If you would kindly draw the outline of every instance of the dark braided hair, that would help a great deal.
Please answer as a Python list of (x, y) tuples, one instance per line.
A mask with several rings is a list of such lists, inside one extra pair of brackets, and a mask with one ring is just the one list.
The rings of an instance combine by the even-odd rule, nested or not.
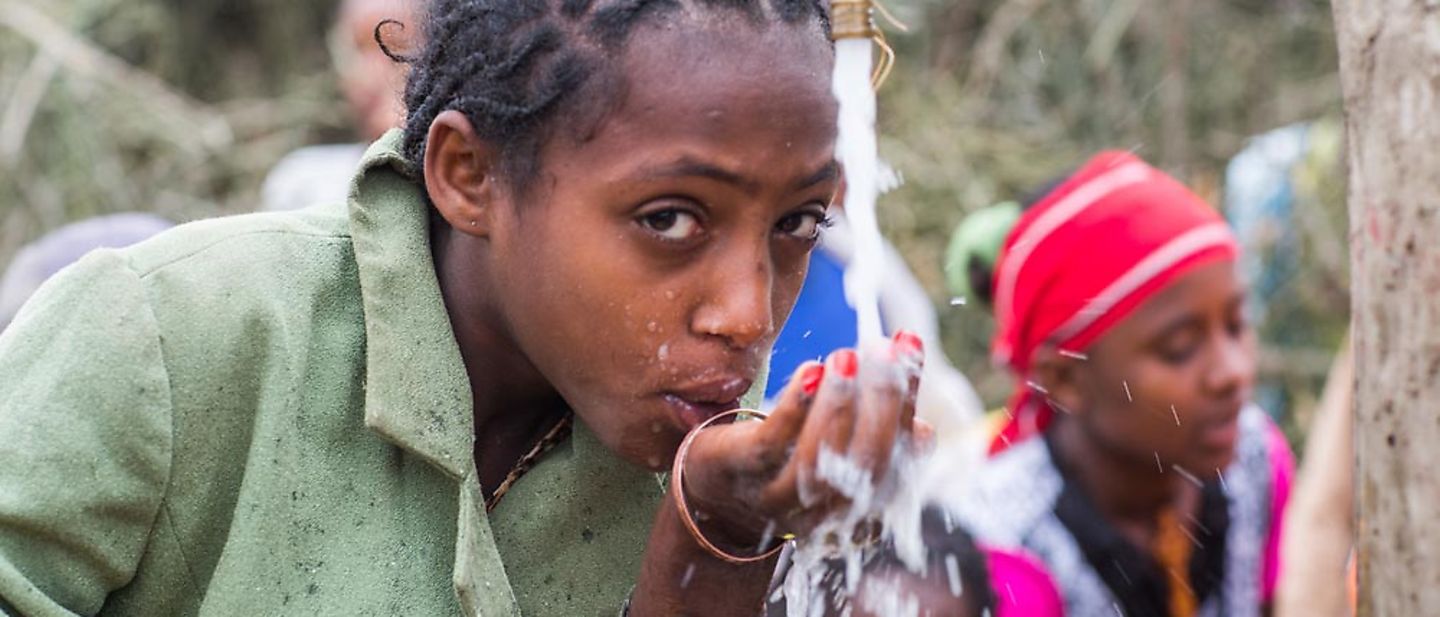
[(421, 49), (414, 56), (399, 56), (385, 46), (382, 29), (398, 22), (381, 22), (374, 34), (389, 57), (411, 65), (404, 98), (406, 110), (403, 152), (417, 177), (422, 174), (425, 143), (430, 125), (440, 112), (453, 109), (463, 112), (479, 136), (498, 147), (500, 171), (512, 187), (524, 191), (538, 172), (539, 149), (552, 134), (551, 120), (583, 102), (589, 114), (603, 113), (618, 87), (615, 77), (605, 71), (639, 23), (677, 17), (686, 3), (697, 9), (730, 10), (760, 25), (768, 19), (793, 24), (809, 17), (818, 23), (817, 35), (829, 36), (829, 19), (823, 0), (429, 0)]

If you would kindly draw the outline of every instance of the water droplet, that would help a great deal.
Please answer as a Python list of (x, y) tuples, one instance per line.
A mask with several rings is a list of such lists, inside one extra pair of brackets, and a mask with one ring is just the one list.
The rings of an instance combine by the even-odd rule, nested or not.
[(1124, 389), (1128, 402), (1133, 402), (1133, 398), (1130, 390), (1128, 386), (1128, 381), (1122, 381), (1122, 385)]
[(652, 422), (651, 427), (652, 433), (657, 434), (663, 432), (663, 425), (659, 422)]
[(967, 301), (965, 297), (957, 296), (951, 298), (949, 302), (950, 306), (965, 306)]
[(1039, 56), (1040, 62), (1041, 60), (1042, 64), (1046, 64), (1046, 60), (1043, 51), (1043, 49), (1038, 49), (1037, 47), (1037, 52)]
[(945, 561), (950, 591), (953, 596), (958, 598), (962, 595), (963, 591), (962, 581), (959, 572), (958, 562), (956, 556), (952, 553), (945, 556)]
[(661, 469), (661, 459), (657, 456), (650, 456), (647, 460), (649, 467), (653, 469)]
[(812, 330), (806, 330), (802, 335), (802, 339), (805, 339), (809, 337), (813, 332)]
[(669, 352), (668, 343), (664, 343), (666, 344), (661, 344), (657, 351), (657, 358), (661, 361), (667, 360)]
[(1177, 426), (1182, 426), (1176, 408), (1173, 404), (1170, 407), (1170, 409), (1174, 418), (1175, 422)]
[(648, 331), (653, 333), (658, 331), (659, 329), (657, 322), (653, 321), (648, 322), (646, 327)]
[(1203, 481), (1183, 467), (1177, 464), (1172, 464), (1172, 469), (1182, 476), (1186, 480), (1198, 487), (1203, 487)]
[(680, 583), (682, 589), (687, 587), (693, 576), (695, 569), (694, 562), (688, 564)]
[(676, 294), (674, 290), (665, 290), (665, 295), (666, 299), (670, 300), (674, 300), (676, 298)]

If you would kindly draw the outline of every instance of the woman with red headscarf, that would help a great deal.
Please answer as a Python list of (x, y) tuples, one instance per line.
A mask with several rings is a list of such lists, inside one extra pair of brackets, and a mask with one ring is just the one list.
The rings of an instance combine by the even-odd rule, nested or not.
[[(959, 516), (982, 544), (1024, 550), (1041, 559), (1060, 589), (1069, 615), (1248, 616), (1267, 612), (1276, 579), (1279, 526), (1294, 462), (1287, 445), (1263, 411), (1250, 403), (1256, 360), (1255, 338), (1243, 315), (1244, 289), (1234, 270), (1238, 247), (1228, 226), (1213, 209), (1179, 183), (1126, 152), (1104, 152), (1048, 190), (1016, 215), (992, 267), (980, 256), (963, 254), (958, 265), (977, 289), (991, 292), (997, 324), (993, 347), (994, 358), (1014, 371), (1018, 385), (991, 447), (991, 455), (966, 492)], [(986, 226), (995, 229), (996, 216), (986, 215)]]

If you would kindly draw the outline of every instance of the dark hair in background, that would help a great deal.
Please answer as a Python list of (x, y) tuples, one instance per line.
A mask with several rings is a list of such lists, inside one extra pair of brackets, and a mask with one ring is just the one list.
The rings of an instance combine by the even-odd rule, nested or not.
[[(993, 307), (993, 285), (994, 263), (986, 263), (980, 259), (968, 259), (966, 265), (966, 275), (972, 291), (985, 306)], [(1046, 197), (1067, 180), (1077, 170), (1070, 170), (1063, 174), (1052, 178), (1036, 189), (1028, 193), (1018, 202), (1022, 213), (1028, 210)]]
[(809, 18), (819, 25), (814, 34), (829, 37), (828, 13), (820, 0), (429, 0), (424, 19), (425, 25), (421, 47), (413, 56), (400, 56), (387, 49), (382, 36), (385, 26), (405, 27), (391, 20), (376, 27), (376, 39), (391, 58), (411, 65), (405, 96), (404, 154), (417, 176), (422, 175), (425, 142), (430, 125), (442, 111), (454, 109), (464, 113), (479, 136), (499, 148), (500, 170), (510, 185), (523, 191), (537, 174), (539, 150), (553, 132), (552, 119), (574, 116), (562, 112), (576, 110), (597, 123), (623, 85), (618, 75), (607, 70), (618, 58), (632, 32), (642, 23), (676, 18), (687, 4), (700, 9), (730, 11), (755, 26), (772, 21), (793, 24)]

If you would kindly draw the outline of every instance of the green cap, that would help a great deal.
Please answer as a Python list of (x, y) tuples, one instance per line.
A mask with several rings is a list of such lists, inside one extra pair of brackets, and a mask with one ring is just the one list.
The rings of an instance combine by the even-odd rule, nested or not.
[(962, 298), (978, 297), (976, 291), (970, 287), (969, 271), (972, 260), (976, 260), (992, 269), (1008, 234), (1020, 217), (1022, 211), (1018, 202), (1006, 201), (971, 213), (957, 226), (952, 234), (946, 253), (944, 270), (948, 287), (951, 293)]

